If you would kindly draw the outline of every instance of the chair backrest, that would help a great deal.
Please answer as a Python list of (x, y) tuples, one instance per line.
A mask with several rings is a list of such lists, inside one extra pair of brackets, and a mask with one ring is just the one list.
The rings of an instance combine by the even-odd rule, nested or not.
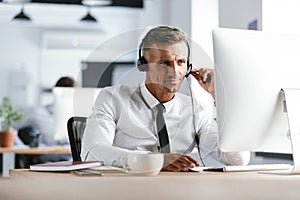
[(71, 117), (68, 121), (67, 123), (68, 135), (70, 143), (73, 161), (81, 161), (80, 153), (81, 153), (81, 141), (86, 125), (86, 117)]

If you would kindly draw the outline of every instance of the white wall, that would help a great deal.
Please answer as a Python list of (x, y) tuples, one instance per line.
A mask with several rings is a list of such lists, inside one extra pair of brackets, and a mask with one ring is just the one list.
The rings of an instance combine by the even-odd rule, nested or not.
[(298, 0), (263, 0), (262, 8), (263, 10), (263, 17), (262, 15), (263, 22), (262, 26), (263, 30), (268, 31), (285, 32), (300, 33), (300, 28), (299, 24), (300, 14), (299, 9), (300, 11), (300, 1)]
[[(18, 25), (1, 24), (0, 51), (1, 52), (0, 57), (1, 62), (0, 67), (1, 72), (0, 75), (0, 97), (9, 95), (14, 96), (13, 101), (17, 104), (21, 106), (25, 104), (33, 104), (34, 99), (30, 97), (35, 96), (37, 92), (36, 90), (38, 78), (37, 79), (39, 68), (39, 59), (40, 55), (39, 50), (39, 39), (40, 31), (34, 28), (17, 26)], [(11, 77), (15, 75), (17, 77)]]
[(193, 50), (192, 59), (193, 63), (198, 64), (198, 63), (203, 65), (200, 67), (213, 67), (210, 61), (206, 61), (208, 60), (207, 55), (212, 61), (213, 57), (212, 35), (212, 31), (214, 28), (218, 28), (219, 24), (218, 0), (209, 0), (211, 1), (203, 0), (192, 0), (192, 17), (191, 21), (192, 31), (192, 46)]
[(184, 31), (189, 37), (191, 34), (191, 5), (192, 0), (144, 0), (145, 7), (141, 13), (140, 18), (140, 27), (144, 27), (162, 25), (168, 25), (177, 27)]
[(233, 28), (247, 29), (248, 23), (254, 19), (258, 19), (258, 29), (261, 30), (275, 32), (287, 32), (300, 33), (300, 26), (298, 26), (300, 15), (300, 0), (219, 0), (220, 27)]
[(177, 27), (184, 31), (188, 36), (191, 36), (191, 26), (192, 28), (191, 21), (192, 5), (192, 1), (190, 0), (169, 0), (170, 10), (170, 20), (169, 24)]
[(262, 0), (219, 0), (219, 23), (220, 27), (227, 28), (249, 29), (248, 28), (248, 23), (256, 19), (258, 20), (258, 30), (261, 30), (262, 24)]

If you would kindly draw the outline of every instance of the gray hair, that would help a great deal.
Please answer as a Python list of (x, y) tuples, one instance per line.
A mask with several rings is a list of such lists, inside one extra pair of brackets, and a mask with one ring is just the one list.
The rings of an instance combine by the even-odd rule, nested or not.
[(190, 48), (184, 32), (179, 29), (174, 27), (164, 26), (160, 26), (153, 28), (147, 32), (140, 45), (139, 50), (139, 57), (142, 57), (142, 51), (144, 55), (146, 50), (150, 48), (152, 44), (174, 44), (184, 41), (188, 49), (188, 58), (189, 60), (190, 52)]

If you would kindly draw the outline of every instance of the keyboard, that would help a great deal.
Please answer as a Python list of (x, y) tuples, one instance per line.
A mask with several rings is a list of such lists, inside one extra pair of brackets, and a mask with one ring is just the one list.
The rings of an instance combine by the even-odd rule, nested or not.
[(215, 167), (198, 167), (192, 168), (189, 170), (194, 171), (211, 171), (228, 172), (237, 172), (256, 171), (262, 171), (281, 170), (287, 170), (287, 171), (292, 169), (293, 165), (289, 164), (260, 164), (256, 165), (235, 166), (231, 166)]

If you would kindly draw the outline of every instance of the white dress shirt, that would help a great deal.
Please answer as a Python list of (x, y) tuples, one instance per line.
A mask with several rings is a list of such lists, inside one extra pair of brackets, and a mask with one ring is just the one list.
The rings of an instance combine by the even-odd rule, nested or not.
[[(157, 113), (155, 106), (160, 102), (148, 91), (144, 83), (137, 86), (125, 86), (125, 85), (103, 88), (97, 98), (91, 115), (87, 120), (87, 125), (83, 136), (81, 156), (82, 160), (100, 160), (109, 165), (127, 168), (127, 155), (133, 153), (138, 153), (157, 152), (159, 148), (160, 150), (155, 118)], [(172, 153), (178, 153), (189, 154), (195, 148), (195, 132), (200, 136), (200, 145), (203, 150), (201, 157), (204, 158), (214, 152), (216, 158), (227, 164), (238, 164), (245, 160), (239, 153), (227, 154), (218, 151), (218, 134), (210, 133), (211, 124), (213, 119), (213, 98), (199, 84), (192, 83), (192, 98), (188, 95), (181, 93), (177, 93), (171, 101), (164, 103), (165, 109), (164, 116), (169, 137), (170, 145), (170, 149)], [(195, 81), (193, 77), (188, 79)]]

